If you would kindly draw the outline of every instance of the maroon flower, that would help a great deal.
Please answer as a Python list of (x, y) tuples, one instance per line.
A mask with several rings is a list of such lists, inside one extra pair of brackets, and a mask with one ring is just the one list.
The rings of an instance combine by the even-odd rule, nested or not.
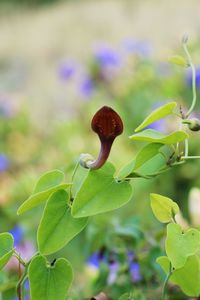
[(93, 118), (91, 123), (91, 127), (94, 132), (98, 134), (101, 143), (101, 147), (99, 155), (97, 159), (98, 160), (92, 161), (90, 157), (89, 159), (88, 156), (84, 163), (81, 164), (85, 166), (86, 167), (92, 169), (98, 169), (103, 166), (108, 158), (112, 145), (116, 137), (122, 133), (123, 131), (123, 125), (122, 121), (120, 117), (112, 108), (105, 106), (96, 112), (96, 113)]

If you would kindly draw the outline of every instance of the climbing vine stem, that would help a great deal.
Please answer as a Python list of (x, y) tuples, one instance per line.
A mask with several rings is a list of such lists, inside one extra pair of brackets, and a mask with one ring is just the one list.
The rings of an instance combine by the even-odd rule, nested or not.
[(188, 111), (185, 115), (185, 119), (186, 118), (190, 115), (194, 108), (196, 104), (196, 98), (197, 100), (196, 93), (196, 71), (193, 63), (192, 60), (191, 56), (188, 50), (187, 43), (187, 39), (183, 39), (182, 41), (183, 47), (184, 50), (190, 67), (191, 67), (192, 73), (192, 92), (193, 96), (192, 103)]
[(172, 267), (170, 262), (169, 272), (166, 277), (163, 287), (162, 298), (162, 300), (165, 300), (166, 298), (167, 291), (167, 287), (170, 277), (172, 274)]

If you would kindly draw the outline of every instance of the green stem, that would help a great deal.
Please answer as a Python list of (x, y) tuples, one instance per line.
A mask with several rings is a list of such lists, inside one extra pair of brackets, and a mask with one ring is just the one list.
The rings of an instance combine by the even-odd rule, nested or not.
[(196, 104), (196, 73), (195, 68), (193, 64), (192, 59), (189, 52), (187, 47), (187, 43), (185, 42), (183, 42), (183, 48), (185, 52), (190, 66), (192, 71), (192, 89), (193, 97), (191, 106), (185, 116), (186, 118), (190, 115), (194, 108)]
[(14, 256), (18, 259), (18, 260), (20, 263), (21, 264), (25, 267), (26, 266), (26, 262), (23, 260), (18, 252), (17, 253), (15, 249), (13, 255)]
[(26, 267), (24, 272), (17, 284), (16, 289), (17, 289), (18, 297), (19, 300), (22, 300), (22, 287), (24, 282), (28, 276), (27, 273), (27, 267)]
[(182, 156), (181, 159), (200, 159), (200, 156)]
[(168, 273), (163, 286), (162, 299), (163, 300), (165, 300), (167, 292), (167, 287), (170, 277), (172, 273), (172, 267), (170, 263), (169, 273)]
[(23, 274), (18, 283), (16, 288), (17, 290), (18, 296), (18, 300), (22, 300), (22, 286), (24, 282), (27, 277), (27, 274)]
[(189, 146), (188, 139), (186, 139), (185, 142), (185, 148), (184, 152), (185, 152), (184, 156), (185, 158), (188, 157), (189, 150)]
[[(24, 283), (24, 282), (28, 276), (27, 274), (29, 265), (34, 257), (40, 253), (38, 252), (36, 252), (32, 257), (26, 264), (22, 259), (18, 261), (21, 263), (23, 262), (23, 264), (25, 268), (23, 273), (18, 282), (16, 287), (18, 295), (18, 300), (22, 300), (23, 295), (22, 292), (22, 287)], [(20, 255), (18, 253), (16, 254), (19, 255), (20, 258)]]

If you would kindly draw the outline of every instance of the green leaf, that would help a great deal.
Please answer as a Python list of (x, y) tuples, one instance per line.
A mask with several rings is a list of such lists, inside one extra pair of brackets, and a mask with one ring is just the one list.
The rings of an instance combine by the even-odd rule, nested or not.
[(41, 192), (42, 192), (58, 185), (64, 180), (64, 174), (62, 171), (58, 170), (54, 170), (47, 172), (40, 177), (37, 182), (34, 189), (33, 194), (35, 194)]
[(116, 182), (113, 176), (115, 170), (112, 164), (106, 163), (101, 169), (97, 170), (90, 170), (88, 174), (80, 189), (77, 193), (73, 202), (72, 209), (72, 214), (75, 218), (79, 218), (94, 215), (101, 213), (110, 211), (118, 208), (122, 206), (128, 202), (131, 198), (132, 194), (132, 188), (129, 182)]
[(161, 256), (157, 258), (156, 261), (161, 267), (166, 274), (169, 274), (170, 270), (170, 262), (167, 256)]
[(5, 266), (11, 257), (13, 253), (14, 249), (13, 248), (14, 241), (13, 236), (9, 233), (1, 233), (0, 236), (0, 270)]
[(176, 102), (170, 102), (160, 107), (155, 110), (135, 129), (135, 132), (137, 132), (143, 129), (154, 122), (164, 117), (173, 113), (173, 111), (177, 104)]
[(199, 258), (196, 256), (190, 256), (187, 260), (187, 261), (183, 268), (177, 270), (172, 274), (171, 278), (171, 282), (175, 283), (175, 284), (179, 285), (182, 290), (186, 295), (195, 297), (200, 295), (200, 273)]
[(133, 160), (120, 170), (118, 176), (116, 177), (120, 180), (126, 177), (130, 174), (135, 170), (139, 168), (159, 153), (159, 149), (163, 146), (163, 144), (157, 143), (150, 143), (141, 149), (136, 156), (134, 160)]
[(64, 173), (58, 170), (54, 170), (49, 172), (48, 172), (41, 176), (35, 186), (33, 193), (19, 208), (17, 212), (18, 216), (19, 215), (33, 208), (46, 201), (52, 193), (56, 191), (61, 189), (65, 189), (71, 185), (71, 183), (61, 183), (64, 179)]
[(150, 194), (151, 207), (153, 212), (155, 216), (160, 222), (165, 223), (171, 222), (174, 216), (179, 212), (179, 208), (177, 204), (169, 198), (158, 194), (152, 194), (154, 193)]
[(150, 143), (140, 150), (136, 156), (135, 160), (135, 164), (134, 169), (135, 170), (139, 168), (145, 163), (151, 159), (159, 153), (159, 150), (163, 145), (159, 143)]
[(183, 131), (176, 131), (168, 135), (166, 135), (162, 133), (159, 131), (151, 129), (146, 129), (139, 133), (133, 135), (129, 137), (130, 139), (134, 140), (145, 141), (153, 143), (170, 144), (172, 144), (183, 141), (189, 137), (187, 133)]
[(184, 266), (188, 257), (195, 254), (199, 249), (200, 245), (200, 232), (196, 229), (192, 228), (190, 229), (185, 233), (183, 233), (181, 228), (180, 225), (171, 223), (167, 225), (167, 237), (165, 243), (165, 247), (167, 255), (172, 264), (172, 266), (176, 269), (178, 269)]
[(135, 166), (135, 159), (133, 160), (123, 167), (119, 172), (117, 176), (118, 181), (119, 180), (122, 180), (127, 177), (132, 173)]
[(41, 253), (47, 255), (55, 252), (62, 248), (82, 230), (87, 225), (88, 218), (74, 219), (71, 215), (70, 209), (68, 206), (69, 197), (66, 191), (60, 190), (52, 194), (47, 202), (37, 233), (38, 246)]
[(72, 268), (68, 261), (64, 258), (60, 258), (52, 265), (48, 264), (46, 260), (43, 256), (35, 256), (31, 262), (28, 269), (28, 273), (30, 284), (30, 291), (32, 300), (56, 300), (54, 299), (62, 300), (66, 299), (67, 292), (70, 286), (73, 279), (73, 275)]
[[(178, 270), (174, 270), (171, 276), (170, 277), (170, 282), (177, 284), (186, 295), (192, 297), (198, 297), (200, 294), (200, 273), (199, 258), (195, 255), (188, 257), (188, 258), (184, 266)], [(164, 256), (158, 258), (157, 261), (161, 266), (165, 272), (167, 274), (168, 274), (170, 266), (170, 262), (168, 258), (169, 257)]]
[(184, 67), (188, 67), (189, 65), (185, 58), (179, 55), (174, 55), (170, 57), (169, 58), (169, 62), (170, 62), (177, 65)]

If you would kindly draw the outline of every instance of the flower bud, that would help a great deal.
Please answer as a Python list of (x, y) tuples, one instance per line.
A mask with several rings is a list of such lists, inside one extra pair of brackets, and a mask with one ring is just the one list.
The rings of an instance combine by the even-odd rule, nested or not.
[(199, 131), (200, 129), (200, 120), (196, 118), (191, 118), (193, 119), (187, 119), (183, 120), (182, 124), (183, 123), (184, 124), (188, 124), (188, 128), (192, 131)]
[(90, 162), (94, 161), (94, 159), (90, 154), (86, 153), (82, 153), (80, 156), (80, 163), (82, 167), (87, 168), (87, 164)]

